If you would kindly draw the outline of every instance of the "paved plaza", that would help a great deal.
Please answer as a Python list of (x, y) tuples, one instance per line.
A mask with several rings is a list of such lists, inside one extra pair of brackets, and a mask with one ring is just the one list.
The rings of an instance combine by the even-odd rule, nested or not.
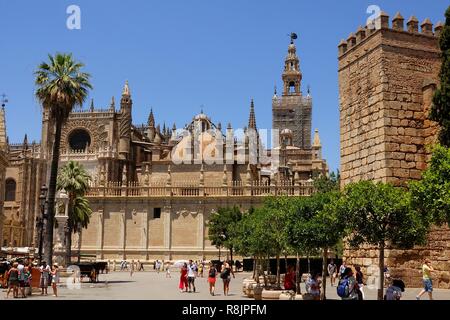
[[(78, 289), (69, 289), (66, 284), (66, 278), (61, 278), (61, 283), (59, 289), (59, 297), (53, 297), (51, 288), (48, 289), (49, 296), (42, 296), (38, 293), (34, 294), (26, 300), (59, 300), (63, 299), (72, 300), (182, 300), (208, 300), (212, 301), (217, 300), (254, 300), (248, 298), (242, 294), (242, 282), (244, 278), (251, 277), (251, 273), (244, 272), (236, 273), (236, 278), (231, 280), (230, 288), (230, 292), (228, 296), (223, 296), (223, 285), (221, 279), (217, 280), (216, 294), (214, 297), (209, 294), (208, 289), (208, 284), (206, 278), (196, 278), (196, 293), (180, 293), (178, 288), (179, 276), (175, 269), (172, 273), (172, 278), (166, 278), (165, 272), (158, 273), (152, 270), (144, 272), (135, 272), (131, 277), (129, 272), (114, 272), (107, 274), (101, 274), (99, 279), (100, 283), (90, 284), (86, 278)], [(435, 289), (433, 297), (437, 300), (450, 300), (450, 290)], [(421, 290), (414, 288), (406, 289), (403, 300), (414, 300), (416, 294)], [(336, 288), (328, 285), (327, 292), (328, 299), (340, 299), (336, 293)], [(376, 290), (370, 290), (365, 287), (366, 300), (376, 300)], [(428, 296), (423, 296), (422, 299), (427, 300)], [(4, 291), (2, 298), (3, 300), (6, 294)], [(302, 289), (304, 293), (304, 287), (302, 283)]]

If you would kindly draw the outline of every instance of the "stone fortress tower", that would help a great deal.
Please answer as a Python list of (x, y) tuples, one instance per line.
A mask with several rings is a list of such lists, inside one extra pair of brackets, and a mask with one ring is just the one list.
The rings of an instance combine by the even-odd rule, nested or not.
[(426, 169), (427, 153), (426, 145), (432, 142), (436, 134), (437, 127), (427, 118), (433, 94), (437, 83), (441, 63), (438, 39), (443, 25), (439, 22), (433, 31), (433, 24), (427, 18), (422, 22), (420, 33), (418, 19), (411, 16), (404, 27), (404, 18), (398, 13), (393, 19), (391, 28), (387, 14), (383, 12), (376, 23), (381, 29), (360, 28), (339, 44), (339, 74), (341, 153), (341, 181), (343, 185), (360, 180), (373, 180), (401, 184), (410, 179), (420, 179), (422, 170)]
[[(376, 28), (362, 27), (348, 37), (347, 41), (342, 40), (338, 47), (339, 72), (341, 159), (341, 186), (361, 180), (371, 180), (392, 183), (396, 185), (405, 185), (407, 181), (421, 178), (422, 171), (426, 169), (429, 152), (426, 147), (436, 141), (438, 128), (428, 117), (433, 95), (439, 80), (438, 76), (441, 64), (438, 38), (442, 32), (443, 24), (439, 22), (434, 26), (429, 19), (425, 19), (420, 25), (416, 17), (409, 18), (405, 25), (405, 20), (399, 12), (393, 17), (391, 26), (389, 16), (383, 11), (375, 23)], [(448, 227), (431, 231), (427, 247), (417, 247), (412, 250), (388, 250), (386, 263), (390, 268), (392, 277), (402, 278), (408, 286), (421, 287), (421, 275), (418, 271), (424, 257), (432, 258), (437, 274), (435, 286), (441, 288), (450, 288), (450, 277), (448, 272), (450, 265), (450, 235)], [(343, 254), (351, 265), (361, 265), (369, 279), (369, 283), (373, 283), (378, 261), (376, 248), (366, 248), (359, 250), (351, 250), (347, 248)]]

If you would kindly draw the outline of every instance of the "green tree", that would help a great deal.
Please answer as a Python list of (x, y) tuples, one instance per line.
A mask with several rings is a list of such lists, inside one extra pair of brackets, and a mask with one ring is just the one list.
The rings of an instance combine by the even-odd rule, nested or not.
[(322, 252), (322, 276), (323, 282), (322, 299), (326, 299), (326, 282), (327, 268), (328, 252), (330, 248), (337, 246), (344, 236), (345, 227), (344, 220), (340, 219), (338, 212), (336, 208), (340, 198), (340, 193), (336, 190), (323, 193), (318, 192), (307, 198), (301, 198), (296, 201), (296, 207), (291, 216), (290, 221), (292, 221), (289, 232), (292, 245), (298, 249), (296, 250), (310, 253), (319, 250)]
[(266, 200), (263, 207), (260, 209), (264, 211), (264, 213), (262, 221), (268, 235), (267, 236), (271, 243), (271, 247), (276, 257), (277, 273), (277, 287), (281, 289), (280, 259), (280, 254), (289, 250), (289, 243), (287, 230), (288, 226), (288, 221), (289, 214), (292, 210), (293, 201), (289, 197), (284, 196), (285, 197), (271, 197)]
[(441, 127), (439, 139), (442, 146), (450, 147), (450, 6), (445, 13), (446, 18), (446, 22), (439, 41), (442, 57), (442, 64), (440, 74), (440, 85), (435, 93), (430, 114), (430, 119), (438, 122)]
[(57, 181), (57, 189), (67, 191), (69, 203), (68, 208), (69, 208), (67, 225), (65, 238), (66, 252), (66, 265), (71, 264), (71, 255), (72, 233), (81, 232), (81, 228), (87, 228), (92, 211), (87, 200), (84, 196), (88, 189), (91, 178), (89, 174), (82, 165), (74, 161), (70, 161), (64, 166), (60, 170)]
[(338, 170), (337, 173), (333, 172), (331, 172), (329, 176), (324, 175), (322, 174), (318, 176), (314, 179), (313, 185), (317, 192), (322, 193), (333, 191), (338, 191), (340, 188), (340, 174)]
[(235, 206), (236, 207), (230, 208), (229, 207), (223, 208), (219, 208), (217, 212), (213, 214), (209, 222), (208, 228), (209, 226), (208, 234), (212, 244), (220, 250), (220, 248), (224, 247), (228, 249), (230, 253), (231, 260), (233, 260), (233, 250), (232, 231), (235, 227), (238, 222), (242, 219), (242, 214), (239, 208)]
[(347, 186), (337, 208), (340, 218), (346, 220), (349, 234), (348, 239), (350, 245), (356, 247), (362, 244), (367, 244), (377, 246), (379, 251), (379, 277), (378, 299), (383, 300), (385, 250), (388, 244), (391, 248), (407, 249), (419, 244), (424, 244), (426, 240), (427, 229), (420, 216), (410, 208), (409, 194), (404, 190), (387, 184), (364, 181)]
[(422, 176), (422, 180), (411, 182), (409, 186), (410, 188), (412, 206), (423, 218), (429, 224), (434, 224), (441, 225), (446, 223), (450, 223), (450, 149), (438, 145), (434, 147), (432, 159), (429, 166)]
[(44, 256), (46, 261), (51, 264), (53, 253), (53, 232), (55, 209), (56, 182), (57, 180), (62, 126), (75, 106), (82, 106), (88, 94), (88, 89), (93, 89), (89, 81), (90, 75), (81, 71), (84, 65), (81, 63), (74, 61), (71, 54), (58, 54), (54, 56), (49, 55), (49, 62), (42, 62), (35, 73), (36, 96), (45, 109), (49, 111), (49, 115), (50, 121), (55, 127), (53, 142), (52, 158), (50, 172), (48, 195), (48, 206), (46, 218), (45, 243), (45, 249)]

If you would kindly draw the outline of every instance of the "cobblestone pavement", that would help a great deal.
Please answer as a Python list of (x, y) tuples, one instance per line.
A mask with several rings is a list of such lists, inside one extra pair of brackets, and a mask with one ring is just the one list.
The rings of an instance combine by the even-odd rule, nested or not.
[[(27, 298), (26, 300), (37, 300), (44, 299), (57, 300), (61, 299), (80, 300), (84, 299), (89, 300), (181, 300), (252, 300), (242, 295), (242, 283), (243, 279), (251, 276), (251, 273), (237, 273), (236, 278), (231, 280), (229, 296), (223, 296), (223, 285), (221, 279), (217, 278), (216, 294), (214, 297), (209, 294), (206, 278), (196, 278), (196, 293), (180, 293), (178, 287), (179, 276), (177, 272), (172, 272), (172, 278), (166, 278), (164, 271), (160, 273), (152, 271), (150, 272), (135, 272), (132, 277), (128, 272), (115, 272), (108, 274), (101, 274), (99, 278), (100, 282), (95, 284), (91, 284), (85, 279), (80, 288), (70, 289), (67, 287), (65, 278), (61, 278), (61, 282), (59, 286), (59, 297), (53, 297), (51, 288), (48, 289), (49, 296), (42, 296), (38, 293), (34, 293), (32, 297)], [(450, 300), (450, 290), (435, 289), (433, 297), (437, 300)], [(404, 300), (414, 300), (420, 289), (412, 288), (408, 288), (404, 294)], [(328, 299), (340, 299), (336, 293), (336, 288), (328, 285), (327, 290)], [(376, 290), (364, 289), (367, 300), (376, 300)], [(6, 292), (3, 292), (2, 300), (6, 296)], [(422, 299), (427, 300), (428, 296), (424, 295)], [(303, 293), (304, 288), (302, 284)]]

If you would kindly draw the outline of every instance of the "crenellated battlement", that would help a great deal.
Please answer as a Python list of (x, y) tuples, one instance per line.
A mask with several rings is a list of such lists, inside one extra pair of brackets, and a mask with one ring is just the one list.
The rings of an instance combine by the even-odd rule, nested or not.
[(437, 22), (433, 29), (433, 24), (429, 18), (424, 19), (422, 23), (419, 24), (419, 20), (415, 16), (411, 16), (407, 21), (405, 27), (405, 19), (399, 12), (393, 17), (391, 22), (389, 16), (386, 12), (381, 12), (379, 17), (375, 19), (374, 24), (367, 25), (364, 27), (360, 26), (355, 33), (351, 32), (346, 40), (342, 39), (338, 46), (339, 54), (339, 58), (345, 55), (350, 51), (366, 41), (377, 33), (389, 31), (412, 35), (415, 36), (421, 36), (433, 38), (437, 38), (441, 35), (444, 25), (441, 21)]

